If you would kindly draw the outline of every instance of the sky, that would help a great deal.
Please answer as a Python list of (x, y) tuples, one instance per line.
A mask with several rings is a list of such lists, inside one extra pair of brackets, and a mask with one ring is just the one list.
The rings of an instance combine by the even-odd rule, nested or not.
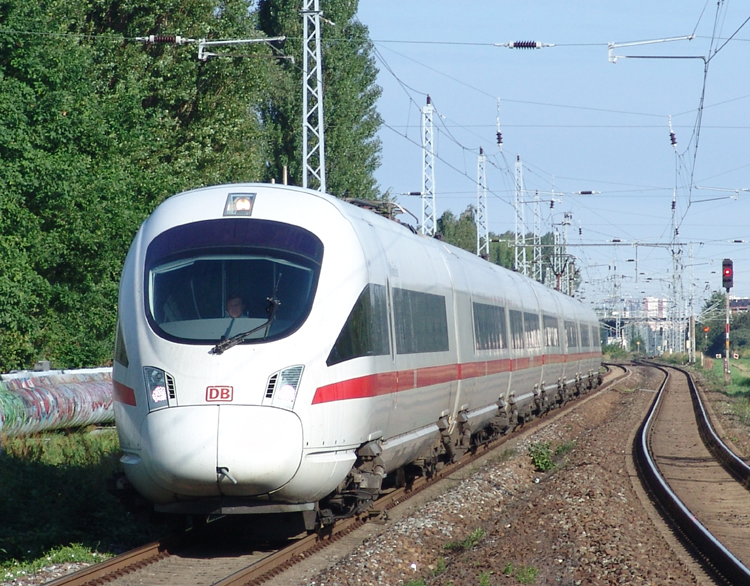
[[(542, 233), (567, 230), (568, 252), (574, 255), (584, 281), (578, 295), (593, 305), (612, 295), (616, 281), (625, 300), (650, 296), (674, 298), (673, 250), (679, 254), (684, 299), (691, 297), (697, 313), (710, 293), (721, 289), (721, 259), (733, 259), (735, 272), (732, 296), (750, 297), (750, 190), (750, 150), (750, 5), (733, 0), (628, 0), (617, 3), (598, 0), (470, 1), (360, 0), (357, 18), (370, 29), (382, 95), (377, 106), (383, 119), (381, 165), (375, 175), (382, 191), (390, 190), (400, 204), (421, 219), (421, 199), (405, 194), (422, 190), (421, 111), (429, 94), (433, 104), (436, 216), (450, 209), (456, 216), (477, 202), (477, 158), (481, 146), (486, 154), (487, 214), (489, 230), (498, 234), (515, 229), (514, 190), (516, 163), (520, 158), (526, 202), (539, 191)], [(535, 49), (512, 49), (498, 44), (531, 40), (552, 46)], [(612, 63), (607, 45), (690, 37), (683, 40), (615, 47), (611, 54), (622, 56)], [(524, 213), (528, 230), (533, 229), (533, 205), (528, 204)], [(502, 148), (496, 144), (498, 121), (503, 140)], [(670, 119), (677, 147), (670, 140)], [(571, 226), (562, 226), (567, 214)]]

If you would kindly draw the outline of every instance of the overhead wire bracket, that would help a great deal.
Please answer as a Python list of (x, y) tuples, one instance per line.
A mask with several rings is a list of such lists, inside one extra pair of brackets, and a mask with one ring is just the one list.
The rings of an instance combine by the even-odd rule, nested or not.
[(616, 63), (618, 59), (632, 58), (641, 59), (694, 59), (703, 59), (705, 62), (705, 57), (701, 56), (671, 56), (637, 55), (614, 55), (613, 51), (619, 48), (653, 44), (676, 41), (686, 40), (691, 41), (696, 35), (659, 39), (621, 43), (616, 43), (612, 42), (608, 43), (608, 60), (612, 63)]

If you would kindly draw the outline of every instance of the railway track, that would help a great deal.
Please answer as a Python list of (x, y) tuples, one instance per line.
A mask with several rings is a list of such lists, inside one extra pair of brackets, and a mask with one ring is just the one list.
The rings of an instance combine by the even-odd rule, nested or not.
[[(208, 584), (219, 586), (235, 586), (261, 584), (276, 576), (299, 561), (307, 558), (360, 527), (369, 520), (386, 517), (389, 510), (497, 448), (514, 436), (512, 434), (498, 439), (444, 468), (430, 479), (418, 478), (410, 487), (393, 490), (379, 499), (367, 514), (338, 522), (323, 535), (311, 535), (291, 540), (280, 547), (274, 547), (244, 539), (241, 535), (221, 528), (221, 520), (209, 524), (201, 530), (192, 530), (169, 538), (163, 541), (151, 543), (96, 565), (51, 582), (46, 586), (79, 586), (109, 584), (116, 586), (174, 584), (202, 586)], [(593, 396), (629, 375), (628, 368), (620, 365), (608, 365), (608, 371), (601, 389), (586, 398)], [(551, 418), (542, 417), (524, 425), (522, 429), (528, 430), (545, 424)], [(578, 399), (551, 413), (561, 413), (582, 403)]]
[(635, 440), (634, 452), (640, 474), (663, 513), (677, 530), (678, 535), (704, 566), (719, 579), (729, 584), (740, 585), (750, 584), (750, 542), (747, 538), (750, 519), (750, 467), (731, 452), (714, 431), (699, 392), (688, 372), (680, 368), (651, 365), (664, 372), (664, 379), (655, 401)]

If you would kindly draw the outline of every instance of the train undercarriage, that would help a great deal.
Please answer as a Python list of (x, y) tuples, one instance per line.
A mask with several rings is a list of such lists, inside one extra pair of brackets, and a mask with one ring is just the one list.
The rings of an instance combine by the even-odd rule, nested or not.
[(366, 443), (357, 452), (357, 459), (351, 471), (335, 492), (318, 503), (315, 525), (307, 530), (319, 530), (341, 519), (365, 513), (383, 492), (404, 487), (408, 489), (415, 479), (421, 477), (430, 478), (445, 466), (505, 435), (512, 433), (515, 429), (561, 407), (570, 401), (598, 387), (602, 381), (601, 373), (590, 372), (585, 376), (577, 375), (572, 385), (560, 380), (552, 392), (542, 384), (535, 387), (533, 400), (518, 406), (514, 392), (510, 394), (507, 401), (502, 398), (497, 401), (498, 413), (479, 429), (472, 429), (469, 415), (466, 411), (459, 412), (453, 423), (446, 417), (442, 417), (436, 422), (441, 437), (424, 453), (413, 461), (390, 474), (386, 474), (384, 463), (380, 456), (380, 445), (375, 441)]

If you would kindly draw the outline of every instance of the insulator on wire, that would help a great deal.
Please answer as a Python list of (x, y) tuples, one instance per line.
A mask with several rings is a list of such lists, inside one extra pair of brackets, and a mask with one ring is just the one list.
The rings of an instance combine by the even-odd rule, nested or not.
[(676, 209), (676, 202), (677, 201), (673, 200), (671, 205), (671, 209), (674, 210)]
[(502, 146), (503, 142), (502, 138), (502, 134), (499, 130), (496, 134), (498, 147), (499, 146)]
[(671, 120), (671, 116), (669, 116), (669, 124), (670, 138), (671, 144), (676, 151), (676, 147), (677, 143), (675, 134), (673, 131)]
[(554, 209), (554, 200), (550, 200), (550, 209)]
[(159, 43), (180, 45), (191, 42), (194, 42), (193, 39), (189, 39), (178, 35), (150, 35), (145, 37), (136, 37), (137, 41), (153, 44)]
[(534, 41), (515, 41), (508, 44), (509, 48), (528, 49), (538, 49), (542, 47), (542, 43)]

